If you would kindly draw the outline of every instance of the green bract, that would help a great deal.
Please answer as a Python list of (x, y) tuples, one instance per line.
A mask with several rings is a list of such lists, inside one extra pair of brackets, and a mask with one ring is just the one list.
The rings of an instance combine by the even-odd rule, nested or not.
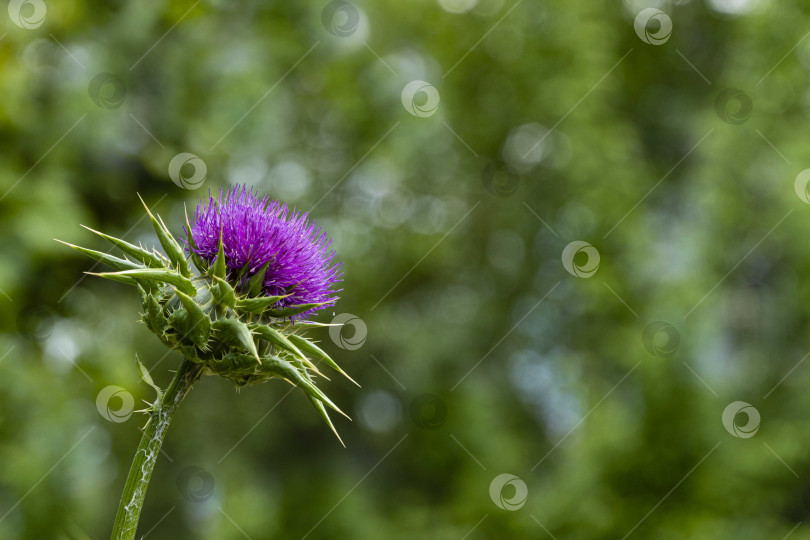
[[(124, 253), (123, 258), (66, 243), (70, 247), (112, 268), (114, 272), (88, 273), (137, 287), (143, 308), (142, 321), (167, 347), (178, 351), (191, 361), (202, 365), (204, 374), (216, 374), (229, 380), (239, 387), (263, 382), (276, 378), (283, 379), (302, 389), (331, 429), (337, 434), (324, 406), (346, 416), (314, 383), (313, 376), (322, 375), (315, 365), (322, 362), (353, 381), (326, 353), (302, 333), (307, 329), (326, 325), (308, 322), (294, 322), (289, 318), (321, 304), (304, 304), (273, 308), (283, 296), (269, 297), (264, 295), (261, 285), (267, 265), (249, 280), (243, 280), (241, 286), (229, 282), (221, 238), (219, 244), (219, 253), (210, 265), (193, 253), (189, 258), (160, 218), (155, 216), (146, 208), (165, 255), (89, 229), (112, 243)], [(194, 248), (194, 241), (189, 233), (187, 241)]]

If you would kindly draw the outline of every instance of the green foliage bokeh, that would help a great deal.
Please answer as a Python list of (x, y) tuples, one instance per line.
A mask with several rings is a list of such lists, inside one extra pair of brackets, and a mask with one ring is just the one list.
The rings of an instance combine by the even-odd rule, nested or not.
[[(810, 503), (810, 407), (807, 324), (810, 206), (794, 190), (794, 179), (809, 165), (810, 6), (773, 0), (637, 2), (467, 0), (354, 2), (359, 26), (345, 38), (330, 32), (322, 17), (330, 2), (121, 2), (48, 2), (43, 24), (25, 30), (0, 13), (0, 387), (0, 538), (106, 538), (144, 417), (110, 423), (96, 409), (96, 395), (109, 384), (126, 388), (138, 403), (154, 396), (135, 371), (136, 353), (163, 386), (178, 363), (139, 322), (137, 294), (126, 286), (82, 276), (93, 264), (51, 239), (108, 249), (81, 225), (155, 245), (136, 192), (180, 235), (184, 207), (230, 183), (243, 182), (306, 211), (329, 232), (345, 269), (342, 300), (319, 321), (344, 312), (356, 315), (369, 329), (362, 348), (342, 349), (323, 331), (322, 346), (364, 387), (360, 390), (338, 376), (320, 384), (355, 421), (334, 420), (348, 448), (342, 449), (301, 393), (278, 381), (235, 392), (227, 381), (207, 377), (193, 389), (171, 427), (149, 491), (139, 531), (150, 539), (415, 538), (715, 539), (808, 538)], [(169, 162), (182, 151), (198, 155), (208, 168), (201, 190), (182, 190), (168, 175)], [(601, 264), (592, 278), (576, 278), (560, 262), (565, 246), (579, 239), (597, 247)], [(672, 20), (672, 36), (660, 46), (643, 42), (633, 27), (638, 12), (655, 5)], [(411, 80), (426, 80), (441, 96), (436, 112), (420, 119), (403, 108), (401, 91)], [(723, 427), (722, 412), (733, 401), (749, 402), (762, 416), (754, 437), (736, 438)], [(490, 482), (504, 472), (526, 483), (529, 497), (518, 511), (501, 510), (490, 497)], [(658, 354), (643, 333), (655, 320), (670, 324), (678, 341), (673, 354)], [(736, 100), (722, 101), (725, 89), (737, 89)]]

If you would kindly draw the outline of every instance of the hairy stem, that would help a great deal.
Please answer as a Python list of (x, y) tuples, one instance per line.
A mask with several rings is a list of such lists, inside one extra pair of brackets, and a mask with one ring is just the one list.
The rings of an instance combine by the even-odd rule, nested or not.
[(142, 437), (130, 468), (113, 527), (111, 540), (131, 540), (135, 538), (137, 526), (148, 485), (168, 427), (179, 405), (194, 383), (199, 377), (203, 367), (185, 358), (180, 366), (159, 403), (156, 411), (151, 412), (151, 417), (144, 428)]

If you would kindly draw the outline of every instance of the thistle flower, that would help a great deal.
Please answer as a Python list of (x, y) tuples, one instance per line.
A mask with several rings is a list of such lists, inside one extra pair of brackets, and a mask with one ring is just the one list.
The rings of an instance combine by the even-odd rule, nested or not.
[(305, 320), (319, 309), (333, 305), (338, 300), (331, 287), (342, 279), (341, 264), (333, 264), (334, 251), (329, 251), (331, 241), (322, 229), (309, 221), (308, 214), (289, 209), (287, 205), (253, 193), (244, 187), (237, 186), (227, 191), (222, 190), (218, 199), (209, 196), (207, 204), (199, 204), (192, 218), (191, 234), (195, 247), (188, 248), (208, 263), (212, 263), (218, 253), (218, 244), (221, 236), (229, 276), (235, 277), (242, 283), (260, 272), (264, 272), (263, 286), (266, 296), (284, 296), (274, 307), (283, 307), (301, 304), (320, 304), (320, 306), (292, 316), (293, 319)]
[(156, 399), (145, 411), (149, 416), (124, 489), (113, 530), (112, 539), (133, 539), (148, 483), (169, 423), (182, 399), (202, 374), (223, 376), (239, 387), (281, 378), (303, 390), (320, 415), (337, 436), (325, 407), (344, 414), (314, 383), (321, 362), (349, 378), (327, 354), (302, 332), (330, 325), (307, 320), (318, 310), (336, 304), (338, 291), (332, 287), (342, 279), (341, 265), (333, 262), (334, 252), (329, 250), (331, 242), (325, 233), (309, 220), (308, 214), (289, 209), (287, 205), (253, 193), (240, 185), (198, 204), (191, 223), (186, 215), (186, 245), (184, 250), (161, 220), (144, 205), (164, 253), (160, 253), (90, 229), (124, 252), (123, 258), (66, 243), (70, 247), (113, 268), (114, 272), (92, 274), (137, 287), (141, 298), (143, 323), (169, 348), (180, 352), (185, 357), (165, 391), (156, 385), (147, 369), (138, 361), (139, 374), (157, 393)]

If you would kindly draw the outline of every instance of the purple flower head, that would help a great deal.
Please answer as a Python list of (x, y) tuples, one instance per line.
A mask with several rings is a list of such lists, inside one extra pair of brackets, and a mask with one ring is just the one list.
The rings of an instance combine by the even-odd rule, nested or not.
[[(324, 307), (334, 305), (338, 298), (335, 294), (342, 289), (332, 290), (333, 284), (342, 281), (342, 264), (332, 262), (335, 252), (329, 250), (331, 240), (322, 229), (310, 221), (307, 213), (288, 208), (287, 204), (257, 194), (243, 186), (236, 185), (226, 191), (222, 188), (218, 199), (210, 195), (207, 202), (201, 200), (195, 210), (191, 224), (191, 231), (198, 255), (210, 263), (216, 258), (221, 233), (226, 262), (231, 277), (240, 277), (242, 284), (269, 262), (264, 281), (264, 291), (269, 296), (291, 295), (279, 301), (276, 307), (313, 303), (328, 303)], [(313, 309), (295, 316), (299, 320), (306, 319), (317, 310)]]

